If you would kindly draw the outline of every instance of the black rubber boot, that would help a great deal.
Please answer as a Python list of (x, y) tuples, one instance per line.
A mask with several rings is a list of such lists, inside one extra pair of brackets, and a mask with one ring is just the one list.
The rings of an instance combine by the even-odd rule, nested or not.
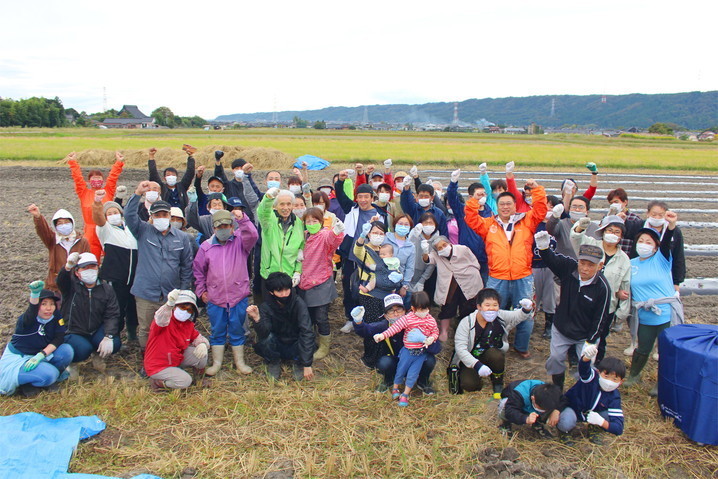
[(501, 393), (503, 389), (503, 382), (504, 372), (499, 373), (492, 373), (490, 377), (491, 379), (493, 394), (494, 399), (501, 399)]
[(628, 379), (623, 383), (627, 386), (631, 386), (640, 382), (640, 375), (648, 360), (648, 355), (638, 352), (638, 350), (634, 350)]
[(565, 379), (565, 371), (564, 373), (556, 374), (552, 375), (552, 380), (553, 384), (560, 387), (562, 391), (563, 391)]
[(553, 322), (554, 314), (550, 313), (544, 313), (545, 319), (545, 323), (544, 330), (542, 336), (544, 338), (550, 339), (551, 337), (551, 330)]

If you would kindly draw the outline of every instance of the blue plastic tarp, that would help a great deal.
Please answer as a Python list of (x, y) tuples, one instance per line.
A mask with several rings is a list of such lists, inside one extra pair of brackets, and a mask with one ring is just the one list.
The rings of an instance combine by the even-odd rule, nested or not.
[(659, 337), (659, 348), (660, 356), (658, 368), (658, 402), (663, 415), (674, 418), (675, 424), (693, 441), (705, 444), (718, 445), (718, 326), (702, 324), (685, 324), (667, 328)]
[[(67, 473), (70, 461), (79, 441), (94, 436), (105, 429), (105, 423), (96, 416), (86, 416), (52, 419), (37, 413), (27, 412), (8, 416), (0, 416), (0, 477), (7, 479), (45, 478), (52, 479), (76, 479), (107, 478), (107, 476)], [(155, 476), (143, 474), (134, 479), (160, 479)]]
[(308, 170), (322, 170), (328, 167), (330, 164), (328, 161), (313, 155), (306, 154), (301, 156), (297, 158), (293, 166), (297, 168), (301, 168), (302, 161), (308, 163)]

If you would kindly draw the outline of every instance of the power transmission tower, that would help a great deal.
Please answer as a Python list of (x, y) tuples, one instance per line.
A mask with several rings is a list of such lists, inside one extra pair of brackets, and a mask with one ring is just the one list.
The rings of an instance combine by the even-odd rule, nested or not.
[(453, 125), (457, 125), (459, 124), (458, 109), (458, 102), (455, 102), (454, 105), (453, 124)]
[(107, 96), (106, 87), (103, 87), (103, 112), (106, 112), (108, 109), (108, 105)]
[(551, 102), (551, 106), (550, 117), (554, 117), (555, 115), (555, 97)]
[(368, 106), (365, 105), (364, 108), (362, 123), (364, 125), (368, 125), (369, 121), (368, 112)]

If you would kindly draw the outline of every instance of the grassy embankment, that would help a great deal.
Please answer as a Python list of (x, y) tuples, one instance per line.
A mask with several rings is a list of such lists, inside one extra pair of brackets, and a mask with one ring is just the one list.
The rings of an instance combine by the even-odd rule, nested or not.
[(220, 131), (186, 130), (151, 130), (147, 131), (82, 129), (17, 129), (0, 131), (0, 161), (38, 161), (49, 162), (61, 159), (68, 151), (101, 150), (142, 150), (150, 147), (178, 149), (185, 142), (201, 147), (232, 145), (250, 148), (274, 148), (293, 158), (308, 152), (338, 163), (378, 161), (391, 157), (397, 165), (421, 164), (442, 167), (468, 166), (484, 161), (502, 164), (513, 160), (519, 165), (547, 167), (580, 167), (588, 161), (596, 162), (603, 168), (631, 169), (718, 170), (718, 143), (699, 143), (676, 140), (637, 138), (606, 138), (598, 136), (560, 135), (531, 136), (523, 135), (512, 136), (487, 134), (354, 131), (332, 131), (281, 129), (263, 129)]

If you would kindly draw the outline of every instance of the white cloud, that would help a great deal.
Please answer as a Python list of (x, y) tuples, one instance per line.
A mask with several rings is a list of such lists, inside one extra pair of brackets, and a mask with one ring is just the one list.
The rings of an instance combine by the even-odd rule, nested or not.
[(0, 57), (0, 95), (7, 97), (60, 96), (66, 105), (82, 110), (100, 111), (105, 86), (110, 107), (119, 108), (123, 103), (136, 104), (147, 113), (165, 104), (181, 115), (198, 114), (210, 118), (220, 114), (260, 111), (321, 108), (325, 106), (459, 100), (475, 98), (548, 94), (649, 93), (718, 89), (718, 66), (712, 60), (713, 21), (718, 15), (718, 2), (621, 2), (614, 0), (599, 4), (567, 1), (543, 2), (386, 2), (254, 2), (126, 1), (121, 3), (47, 0), (4, 5), (4, 27), (0, 33), (3, 51)]

